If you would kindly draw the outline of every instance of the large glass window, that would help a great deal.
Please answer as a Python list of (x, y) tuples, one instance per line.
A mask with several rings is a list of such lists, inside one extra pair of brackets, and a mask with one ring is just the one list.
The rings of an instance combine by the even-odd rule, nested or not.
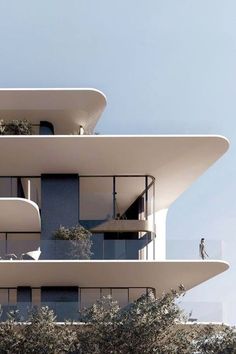
[(130, 288), (129, 291), (129, 302), (133, 302), (135, 301), (142, 296), (142, 295), (147, 294), (147, 288)]
[(10, 289), (9, 290), (9, 304), (14, 305), (17, 303), (17, 290), (16, 288), (12, 288)]
[(92, 306), (98, 300), (105, 296), (109, 295), (122, 307), (126, 306), (127, 304), (135, 301), (148, 292), (148, 288), (88, 288), (66, 287), (44, 287), (40, 288), (21, 287), (17, 288), (0, 288), (0, 305), (14, 305), (25, 300), (25, 290), (27, 297), (30, 293), (30, 299), (26, 302), (32, 302), (33, 305), (38, 305), (38, 306), (47, 304), (49, 307), (55, 303), (61, 304), (68, 303), (78, 304), (81, 309)]
[(0, 304), (8, 304), (8, 294), (9, 290), (7, 289), (0, 289)]
[(144, 201), (142, 197), (142, 194), (145, 189), (145, 177), (141, 176), (133, 177), (134, 176), (126, 177), (119, 176), (115, 178), (115, 192), (116, 190), (115, 201), (116, 214), (120, 215), (121, 219), (141, 220), (145, 219)]
[(0, 180), (0, 197), (8, 197), (17, 196), (17, 178), (9, 178), (1, 177)]
[(20, 259), (22, 254), (25, 253), (35, 250), (40, 246), (40, 234), (38, 233), (7, 233), (6, 236), (6, 244), (5, 255), (10, 254), (14, 254), (16, 255), (18, 259)]
[(41, 179), (39, 178), (20, 178), (20, 181), (23, 189), (24, 195), (24, 196), (32, 201), (34, 201), (41, 209)]
[(81, 309), (92, 306), (98, 299), (100, 299), (101, 294), (100, 293), (100, 288), (82, 288), (80, 292), (80, 305)]
[(117, 301), (120, 307), (125, 307), (128, 303), (136, 301), (138, 298), (144, 294), (147, 294), (148, 289), (146, 288), (81, 288), (80, 291), (80, 305), (81, 309), (92, 306), (98, 300), (104, 296), (106, 296), (111, 295), (113, 300)]
[(7, 252), (6, 234), (4, 233), (0, 233), (0, 255), (1, 259), (4, 259), (5, 255)]
[(114, 219), (121, 220), (146, 220), (153, 212), (153, 190), (150, 185), (152, 184), (152, 178), (148, 176), (80, 176), (80, 220), (91, 220), (89, 221)]
[(41, 302), (41, 289), (39, 288), (32, 288), (32, 304), (35, 305), (39, 306)]
[(112, 299), (118, 302), (118, 304), (122, 307), (126, 306), (129, 303), (128, 288), (121, 288), (119, 289), (112, 289)]
[(102, 298), (104, 296), (109, 296), (110, 295), (111, 297), (111, 289), (109, 288), (101, 288), (101, 294)]
[(40, 209), (41, 205), (41, 179), (37, 177), (38, 178), (18, 177), (0, 177), (0, 197), (16, 197), (29, 199), (35, 202), (39, 207)]
[(149, 185), (147, 192), (147, 218), (154, 226), (155, 220), (155, 211), (154, 207), (155, 199), (155, 186), (154, 182), (151, 177), (148, 177), (148, 187)]
[(113, 201), (112, 197), (113, 187), (113, 181), (112, 177), (80, 177), (80, 199), (80, 220), (91, 221), (91, 222), (100, 220), (102, 221), (111, 219), (113, 215)]

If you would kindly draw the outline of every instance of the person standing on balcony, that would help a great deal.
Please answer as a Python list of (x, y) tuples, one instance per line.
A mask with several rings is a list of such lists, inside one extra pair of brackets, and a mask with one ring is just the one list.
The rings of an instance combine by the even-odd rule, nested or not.
[(204, 260), (207, 256), (209, 259), (209, 256), (206, 251), (205, 248), (205, 239), (203, 238), (202, 237), (199, 245), (199, 251), (200, 257)]

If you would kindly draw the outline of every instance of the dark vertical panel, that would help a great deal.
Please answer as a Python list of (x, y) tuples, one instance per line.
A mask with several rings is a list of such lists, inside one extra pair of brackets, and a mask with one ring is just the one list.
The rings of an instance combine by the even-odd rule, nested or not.
[(62, 302), (60, 303), (69, 302), (78, 302), (78, 287), (73, 287), (67, 286), (69, 287), (41, 287), (41, 301), (44, 302)]
[(113, 180), (113, 219), (117, 218), (116, 217), (116, 178), (114, 175)]
[(41, 180), (41, 186), (42, 190), (41, 194), (42, 202), (41, 214), (42, 226), (42, 240), (49, 240), (53, 238), (53, 234), (61, 225), (66, 227), (70, 227), (75, 226), (78, 222), (78, 200), (79, 196), (78, 185), (78, 175), (75, 174), (71, 175), (62, 175), (64, 174), (53, 175), (47, 174), (49, 175), (42, 175)]
[(22, 184), (21, 178), (19, 177), (17, 177), (17, 197), (20, 198), (25, 198), (25, 195), (24, 190)]
[(42, 305), (45, 305), (52, 309), (57, 317), (57, 321), (64, 321), (67, 319), (78, 320), (78, 311), (79, 307), (78, 298), (78, 287), (41, 287), (41, 297)]
[(24, 321), (28, 319), (28, 317), (30, 306), (32, 302), (32, 291), (31, 287), (18, 287), (17, 290), (17, 308), (19, 312), (19, 317), (21, 321)]
[(32, 299), (32, 291), (31, 287), (18, 287), (17, 290), (17, 302), (20, 303), (24, 302), (31, 303)]

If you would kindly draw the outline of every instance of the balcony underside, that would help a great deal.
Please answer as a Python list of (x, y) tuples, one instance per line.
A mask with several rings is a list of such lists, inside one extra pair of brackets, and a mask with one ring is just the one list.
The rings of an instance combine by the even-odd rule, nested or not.
[(19, 198), (0, 198), (0, 232), (40, 232), (41, 227), (41, 223), (39, 209), (37, 205), (33, 202), (27, 199)]
[(154, 232), (153, 225), (153, 223), (152, 223), (147, 220), (110, 220), (108, 221), (103, 223), (91, 229), (91, 232), (97, 233), (110, 232), (115, 232), (113, 233), (122, 232)]
[[(146, 174), (155, 177), (158, 188), (156, 188), (156, 201), (155, 206), (156, 210), (165, 209), (169, 207), (177, 197), (187, 189), (199, 176), (224, 154), (228, 147), (227, 140), (219, 136), (122, 136), (10, 136), (1, 136), (0, 141), (0, 163), (2, 176), (38, 176), (46, 174), (76, 173), (82, 175), (141, 175)], [(129, 196), (130, 192), (128, 186), (126, 191)]]
[(218, 261), (165, 261), (161, 262), (149, 261), (0, 261), (0, 287), (6, 287), (29, 286), (33, 287), (50, 286), (69, 286), (92, 287), (151, 287), (156, 289), (157, 294), (172, 289), (177, 289), (180, 284), (184, 284), (186, 291), (201, 283), (227, 270), (229, 266), (226, 262)]

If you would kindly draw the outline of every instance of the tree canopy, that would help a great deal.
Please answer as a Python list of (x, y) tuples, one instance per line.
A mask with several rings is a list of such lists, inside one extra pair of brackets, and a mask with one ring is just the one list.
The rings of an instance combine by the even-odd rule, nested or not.
[(152, 291), (122, 309), (110, 296), (98, 300), (93, 306), (81, 311), (81, 323), (69, 323), (57, 324), (54, 312), (47, 307), (35, 309), (29, 313), (29, 317), (26, 323), (19, 323), (17, 313), (10, 313), (7, 321), (0, 324), (0, 354), (30, 354), (34, 353), (45, 354), (122, 354), (202, 354), (236, 354), (236, 333), (235, 328), (224, 325), (208, 325), (188, 324), (186, 316), (178, 306), (178, 302), (183, 295), (183, 291), (171, 291), (156, 299)]

